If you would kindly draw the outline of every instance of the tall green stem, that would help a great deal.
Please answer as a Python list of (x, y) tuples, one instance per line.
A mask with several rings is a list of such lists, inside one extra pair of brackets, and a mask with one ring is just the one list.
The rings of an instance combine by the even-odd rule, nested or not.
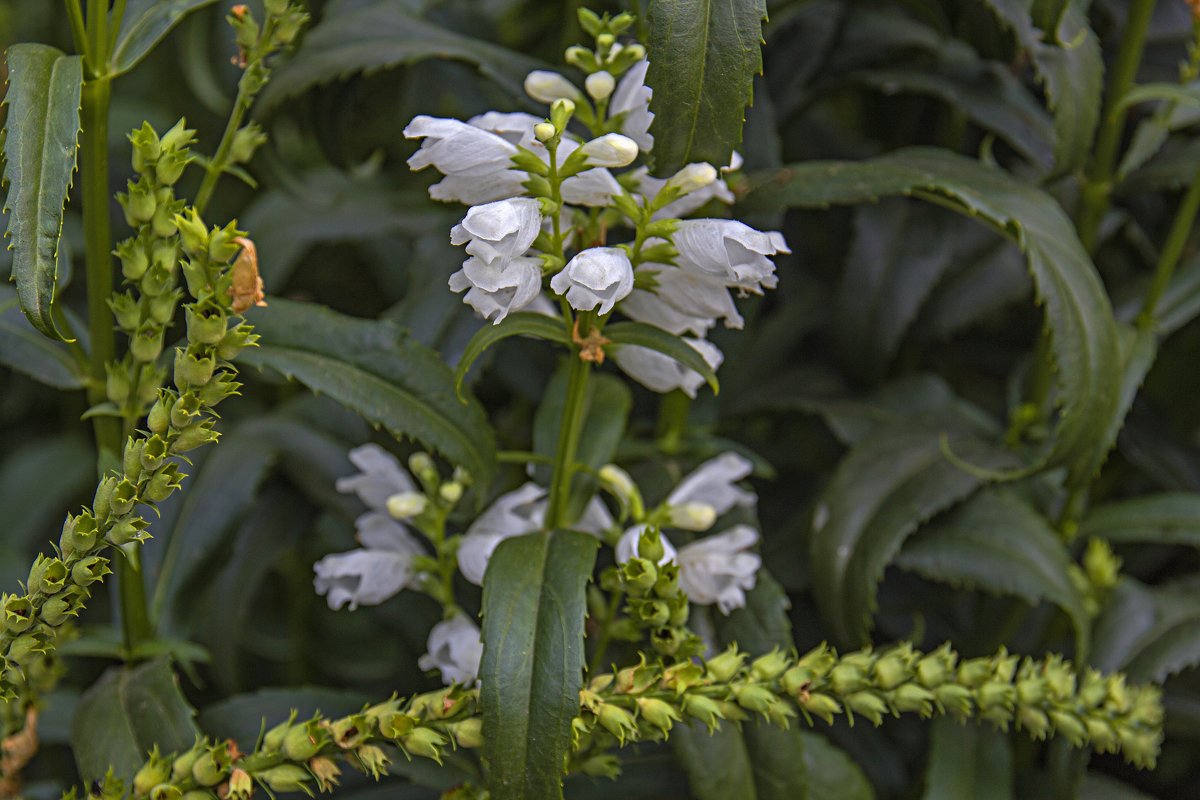
[(246, 89), (246, 82), (242, 81), (229, 119), (216, 153), (206, 167), (205, 175), (196, 196), (194, 207), (198, 213), (203, 214), (219, 179), (227, 167), (235, 136), (253, 100), (252, 96)]
[(1094, 252), (1099, 225), (1109, 205), (1117, 153), (1124, 126), (1125, 112), (1121, 102), (1132, 86), (1141, 62), (1146, 36), (1155, 6), (1155, 0), (1133, 0), (1130, 6), (1122, 40), (1116, 60), (1111, 71), (1105, 99), (1105, 109), (1095, 151), (1084, 182), (1078, 225), (1080, 239), (1089, 253)]
[(570, 495), (575, 459), (585, 416), (588, 378), (590, 371), (590, 363), (580, 358), (574, 349), (571, 353), (567, 388), (555, 457), (546, 516), (546, 526), (549, 531), (572, 522), (566, 518), (567, 502)]
[(1144, 329), (1153, 325), (1155, 309), (1170, 282), (1187, 242), (1200, 208), (1200, 170), (1194, 177), (1178, 209), (1156, 267), (1155, 273), (1143, 303), (1138, 319), (1138, 326)]

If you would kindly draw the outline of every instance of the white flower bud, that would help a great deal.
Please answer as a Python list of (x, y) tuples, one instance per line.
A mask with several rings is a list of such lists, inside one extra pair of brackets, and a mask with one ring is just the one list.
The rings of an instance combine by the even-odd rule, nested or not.
[(622, 505), (629, 509), (635, 520), (639, 519), (644, 511), (643, 501), (637, 486), (627, 472), (614, 464), (607, 464), (599, 470), (598, 475), (602, 485), (616, 497), (618, 498)]
[(428, 501), (424, 494), (416, 492), (402, 492), (389, 497), (386, 502), (387, 511), (394, 519), (401, 520), (407, 519), (420, 514), (425, 510)]
[(669, 526), (691, 531), (703, 531), (712, 527), (717, 517), (716, 509), (711, 504), (700, 502), (690, 502), (679, 506), (671, 506), (669, 514)]
[(713, 183), (718, 177), (718, 170), (710, 164), (701, 162), (688, 164), (673, 175), (667, 182), (667, 186), (674, 188), (682, 194), (687, 194), (703, 188)]
[(623, 167), (633, 162), (637, 157), (639, 151), (637, 143), (632, 139), (621, 134), (609, 133), (585, 143), (580, 149), (586, 157), (586, 162), (589, 166), (598, 167)]
[(536, 70), (529, 73), (524, 82), (525, 91), (531, 98), (548, 104), (560, 99), (572, 99), (581, 98), (581, 93), (569, 80), (559, 73), (545, 70)]
[(598, 101), (607, 99), (613, 92), (615, 88), (616, 82), (613, 76), (607, 71), (601, 71), (589, 75), (585, 80), (585, 87), (589, 96)]
[(554, 125), (548, 122), (542, 122), (534, 125), (534, 134), (538, 141), (545, 142), (554, 137), (557, 132)]
[(452, 504), (457, 503), (461, 498), (463, 494), (463, 487), (461, 483), (452, 481), (442, 485), (439, 489), (439, 496), (446, 502)]

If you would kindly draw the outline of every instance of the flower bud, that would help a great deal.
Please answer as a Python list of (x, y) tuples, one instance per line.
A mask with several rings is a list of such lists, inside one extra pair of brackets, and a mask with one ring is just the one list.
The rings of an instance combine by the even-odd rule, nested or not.
[(550, 121), (559, 132), (564, 131), (575, 111), (575, 103), (570, 99), (565, 98), (556, 100), (551, 104)]
[(1107, 720), (1091, 717), (1084, 717), (1084, 723), (1088, 739), (1092, 747), (1098, 750), (1112, 752), (1117, 748), (1119, 741), (1115, 728)]
[[(97, 486), (92, 505), (93, 515), (101, 519), (107, 518), (111, 510), (111, 498), (117, 484), (117, 477), (112, 474), (102, 479)], [(132, 447), (132, 437), (124, 453), (125, 460), (130, 458), (130, 450), (134, 449), (133, 463), (134, 469), (137, 470), (137, 458), (136, 453), (141, 451)], [(131, 475), (136, 480), (141, 471), (131, 471), (128, 467), (123, 471), (127, 475)]]
[(634, 557), (619, 567), (626, 590), (632, 594), (641, 596), (653, 588), (658, 578), (657, 567), (649, 559)]
[(121, 262), (123, 276), (130, 281), (138, 281), (149, 267), (150, 261), (145, 249), (136, 238), (129, 238), (120, 243), (114, 253)]
[(965, 661), (958, 668), (958, 682), (970, 688), (978, 688), (992, 676), (992, 666), (988, 658), (978, 658)]
[(423, 483), (429, 485), (437, 484), (438, 478), (438, 473), (432, 457), (428, 453), (422, 452), (418, 452), (411, 454), (408, 460), (408, 466), (410, 471)]
[(546, 122), (541, 122), (534, 125), (534, 135), (537, 140), (544, 143), (549, 141), (557, 135), (558, 131), (552, 123)]
[(175, 382), (177, 386), (203, 386), (211, 379), (216, 363), (215, 358), (198, 356), (189, 350), (176, 348), (174, 367)]
[(1091, 585), (1102, 592), (1115, 586), (1119, 578), (1119, 572), (1122, 565), (1122, 560), (1114, 554), (1106, 540), (1095, 537), (1089, 540), (1083, 559), (1084, 570)]
[(171, 413), (175, 400), (173, 394), (167, 390), (160, 389), (158, 398), (148, 414), (147, 423), (149, 429), (155, 434), (164, 435), (170, 426)]
[[(165, 186), (173, 186), (181, 177), (188, 163), (192, 161), (192, 157), (183, 151), (164, 154), (158, 161), (155, 167), (155, 175), (157, 182)], [(162, 223), (170, 225), (171, 221), (169, 216), (164, 216)]]
[(891, 701), (898, 712), (916, 713), (925, 718), (931, 717), (933, 710), (934, 695), (931, 691), (915, 683), (904, 683), (893, 690)]
[(741, 670), (747, 655), (738, 651), (736, 644), (732, 644), (718, 656), (707, 660), (704, 664), (706, 673), (714, 682), (723, 683), (729, 682)]
[(608, 71), (597, 71), (587, 76), (585, 80), (585, 88), (589, 96), (598, 101), (605, 100), (611, 96), (615, 87), (615, 79)]
[(1017, 709), (1016, 722), (1021, 729), (1027, 731), (1033, 739), (1041, 741), (1045, 739), (1049, 733), (1051, 728), (1049, 720), (1045, 713), (1039, 709), (1027, 706), (1022, 706)]
[(973, 705), (973, 696), (969, 689), (954, 683), (947, 683), (932, 689), (938, 704), (949, 714), (962, 718), (969, 716)]
[(147, 320), (138, 328), (130, 342), (130, 352), (137, 361), (146, 363), (155, 361), (161, 353), (163, 348), (163, 331), (159, 326)]
[(606, 703), (601, 705), (597, 717), (601, 726), (616, 738), (620, 744), (624, 745), (626, 738), (636, 738), (637, 726), (633, 716), (630, 712), (616, 705)]
[(786, 654), (775, 647), (772, 651), (754, 660), (751, 665), (750, 671), (753, 679), (762, 682), (772, 681), (780, 676), (788, 667), (790, 662)]
[(681, 721), (681, 717), (673, 706), (661, 700), (653, 698), (638, 698), (637, 703), (640, 715), (645, 720), (651, 725), (661, 730), (665, 733), (670, 731), (675, 722)]
[(411, 491), (394, 494), (387, 498), (386, 505), (389, 514), (396, 520), (406, 520), (424, 512), (428, 504), (428, 498), (423, 494)]
[(607, 464), (600, 469), (598, 475), (603, 487), (618, 499), (622, 507), (632, 515), (636, 522), (644, 516), (644, 505), (640, 492), (629, 474), (624, 470), (614, 464)]
[(593, 51), (581, 46), (576, 45), (567, 48), (564, 54), (564, 58), (565, 62), (582, 70), (589, 73), (598, 70), (600, 66)]
[(258, 124), (253, 122), (238, 130), (235, 134), (230, 151), (230, 161), (235, 164), (241, 164), (249, 162), (258, 148), (267, 141), (267, 137)]
[(739, 706), (751, 712), (766, 714), (769, 709), (780, 702), (778, 697), (767, 688), (756, 684), (736, 685), (732, 687), (733, 696)]
[(834, 692), (840, 695), (845, 695), (866, 688), (868, 684), (866, 676), (861, 668), (856, 665), (848, 663), (845, 659), (831, 670), (828, 677), (829, 683)]
[(171, 764), (168, 760), (161, 757), (157, 746), (151, 751), (149, 759), (136, 774), (133, 781), (133, 789), (134, 795), (147, 795), (157, 786), (165, 782), (170, 778)]
[(146, 523), (142, 520), (131, 519), (118, 522), (110, 528), (106, 536), (108, 542), (119, 547), (132, 542), (143, 542), (150, 538), (150, 534), (144, 529)]
[(662, 540), (661, 534), (658, 528), (653, 526), (647, 526), (639, 535), (636, 554), (656, 564), (662, 560), (666, 552)]
[(459, 722), (448, 725), (448, 729), (459, 746), (468, 749), (478, 748), (483, 745), (482, 722), (482, 717), (471, 717)]
[(623, 167), (633, 162), (637, 157), (639, 152), (637, 144), (631, 139), (618, 133), (609, 133), (585, 143), (579, 149), (585, 158), (587, 165), (593, 167)]
[(127, 331), (136, 330), (141, 320), (141, 308), (137, 300), (129, 292), (112, 296), (107, 302), (113, 313), (119, 327), (123, 330)]
[(192, 768), (192, 779), (201, 786), (209, 787), (215, 786), (223, 781), (228, 774), (231, 762), (227, 746), (223, 745), (218, 745), (211, 748), (195, 761)]
[(441, 748), (448, 743), (447, 739), (440, 734), (428, 727), (418, 727), (400, 739), (399, 744), (405, 751), (411, 755), (429, 758), (441, 764)]
[(872, 691), (861, 691), (848, 694), (844, 698), (847, 709), (869, 720), (876, 726), (880, 725), (884, 714), (888, 712), (888, 706), (881, 697)]
[(127, 185), (127, 193), (118, 195), (118, 199), (124, 209), (126, 222), (132, 228), (137, 228), (151, 221), (157, 206), (153, 188), (145, 178), (137, 182), (129, 181)]
[(881, 690), (888, 691), (893, 689), (912, 678), (912, 670), (908, 665), (908, 661), (899, 653), (890, 653), (878, 659), (873, 668), (876, 686)]
[(529, 73), (525, 79), (524, 86), (526, 93), (532, 98), (540, 102), (551, 104), (563, 98), (574, 100), (580, 100), (582, 96), (578, 89), (567, 78), (556, 72), (545, 70), (536, 70)]
[(186, 253), (193, 258), (198, 258), (207, 255), (209, 235), (203, 221), (194, 208), (187, 208), (183, 214), (177, 214), (174, 220), (181, 238), (181, 242)]
[(673, 189), (681, 195), (693, 192), (712, 184), (718, 177), (718, 170), (710, 164), (703, 162), (689, 164), (677, 171), (667, 182), (665, 188)]
[(441, 499), (446, 503), (453, 505), (457, 503), (461, 500), (464, 489), (462, 484), (456, 481), (449, 481), (439, 487), (438, 494)]

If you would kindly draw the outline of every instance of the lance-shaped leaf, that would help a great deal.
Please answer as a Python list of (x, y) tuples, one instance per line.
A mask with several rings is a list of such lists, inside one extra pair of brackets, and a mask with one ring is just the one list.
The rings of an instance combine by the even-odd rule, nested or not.
[(465, 406), (456, 398), (452, 373), (435, 352), (411, 339), (406, 332), (390, 322), (358, 319), (342, 315), (321, 306), (272, 298), (269, 307), (255, 310), (250, 317), (262, 337), (261, 346), (247, 350), (241, 356), (247, 364), (276, 371), (330, 397), (398, 437), (409, 436), (467, 470), (480, 485), (489, 485), (495, 469), (495, 442), (480, 404), (474, 401)]
[(1200, 548), (1200, 493), (1165, 493), (1111, 503), (1095, 507), (1081, 523), (1080, 534), (1088, 536), (1101, 536), (1113, 542), (1129, 542), (1185, 545)]
[(66, 345), (48, 339), (32, 328), (29, 322), (18, 312), (18, 302), (12, 290), (0, 285), (0, 363), (25, 374), (46, 385), (66, 390), (82, 388), (85, 376), (80, 366), (71, 356)]
[(135, 66), (187, 15), (201, 8), (212, 4), (217, 0), (129, 0), (115, 42), (109, 64), (110, 76), (116, 76), (127, 72)]
[(535, 532), (503, 541), (490, 559), (485, 577), (483, 597), (483, 653), (480, 676), (484, 734), (484, 756), (489, 766), (488, 785), (495, 800), (557, 800), (562, 797), (562, 776), (571, 741), (571, 722), (578, 714), (584, 655), (583, 638), (586, 609), (585, 589), (592, 572), (599, 543), (595, 537), (571, 531)]
[(997, 730), (978, 724), (965, 724), (946, 718), (934, 720), (925, 789), (921, 800), (958, 800), (963, 797), (978, 800), (1013, 800), (1012, 750), (1009, 737)]
[(52, 305), (55, 293), (58, 251), (65, 203), (75, 169), (82, 81), (82, 62), (79, 56), (67, 56), (55, 48), (39, 44), (17, 44), (7, 50), (8, 88), (4, 103), (7, 107), (4, 148), (5, 169), (3, 179), (9, 185), (5, 207), (9, 214), (8, 235), (13, 252), (12, 279), (16, 282), (21, 309), (40, 332), (53, 339), (63, 339), (52, 318)]
[(655, 171), (661, 175), (669, 175), (687, 163), (705, 161), (715, 165), (729, 165), (733, 149), (740, 143), (746, 107), (753, 101), (753, 78), (762, 71), (762, 24), (767, 15), (765, 0), (722, 2), (718, 0), (654, 0), (649, 4), (648, 83), (654, 90), (650, 108), (656, 115), (651, 131), (655, 138), (653, 151)]
[(463, 380), (473, 363), (492, 346), (502, 340), (514, 336), (528, 336), (569, 345), (567, 334), (561, 321), (544, 315), (530, 312), (518, 312), (507, 316), (503, 321), (495, 325), (485, 325), (472, 337), (461, 355), (455, 370), (455, 390), (461, 392)]
[(1186, 580), (1160, 587), (1148, 587), (1131, 578), (1123, 578), (1096, 623), (1093, 665), (1103, 671), (1125, 671), (1131, 681), (1161, 683), (1171, 676), (1200, 663), (1200, 602), (1195, 579)]
[(808, 162), (756, 177), (744, 204), (747, 209), (772, 209), (789, 206), (814, 207), (865, 202), (892, 195), (909, 195), (939, 203), (989, 223), (1012, 239), (1025, 254), (1039, 304), (1043, 306), (1056, 368), (1060, 416), (1047, 449), (1028, 467), (991, 477), (1019, 477), (1050, 466), (1068, 466), (1072, 485), (1086, 484), (1102, 463), (1111, 445), (1110, 433), (1120, 404), (1122, 353), (1111, 305), (1094, 267), (1076, 235), (1073, 224), (1053, 198), (999, 170), (948, 152), (929, 148), (907, 148), (876, 159), (857, 162)]

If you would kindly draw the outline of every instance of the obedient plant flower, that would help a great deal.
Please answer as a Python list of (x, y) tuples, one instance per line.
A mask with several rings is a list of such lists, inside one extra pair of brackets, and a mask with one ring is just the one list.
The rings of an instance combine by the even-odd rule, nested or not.
[(698, 219), (681, 221), (673, 236), (674, 243), (679, 252), (678, 261), (680, 267), (720, 278), (728, 285), (749, 292), (761, 293), (762, 288), (774, 288), (777, 283), (774, 264), (768, 256), (790, 252), (783, 237), (775, 232), (763, 233), (735, 220)]
[[(469, 528), (460, 543), (457, 554), (459, 569), (467, 580), (477, 585), (482, 585), (487, 565), (497, 546), (505, 539), (541, 530), (547, 505), (547, 490), (532, 483), (527, 483), (518, 489), (501, 496), (479, 516)], [(610, 514), (598, 498), (592, 498), (580, 519), (570, 526), (573, 530), (596, 534), (612, 526), (613, 522)]]
[(632, 265), (625, 251), (619, 248), (597, 247), (581, 251), (551, 280), (551, 287), (556, 294), (565, 295), (571, 306), (577, 310), (590, 311), (595, 309), (602, 315), (609, 313), (617, 302), (629, 295), (633, 287), (634, 278)]
[(451, 243), (455, 245), (466, 245), (466, 252), (490, 265), (499, 260), (507, 260), (525, 255), (541, 230), (542, 218), (538, 201), (530, 198), (513, 198), (471, 207), (461, 223), (451, 229)]
[[(708, 163), (694, 163), (686, 166), (668, 180), (651, 177), (645, 168), (640, 168), (633, 173), (637, 192), (648, 200), (654, 200), (666, 186), (672, 185), (678, 188), (681, 196), (658, 209), (653, 216), (655, 220), (687, 217), (715, 198), (726, 205), (734, 203), (735, 197), (720, 174), (723, 170), (719, 171)], [(734, 163), (741, 163), (738, 157)]]
[(418, 171), (432, 165), (445, 175), (480, 176), (511, 168), (511, 159), (517, 152), (516, 146), (502, 137), (462, 121), (419, 115), (412, 120), (403, 132), (406, 138), (424, 138), (421, 147), (407, 162), (411, 170)]
[(681, 481), (666, 499), (667, 507), (677, 507), (692, 503), (702, 503), (712, 506), (717, 515), (724, 514), (736, 506), (753, 506), (758, 499), (754, 493), (736, 485), (752, 473), (753, 465), (750, 460), (734, 452), (726, 452), (703, 463)]
[(621, 121), (621, 132), (635, 141), (642, 151), (649, 152), (653, 146), (653, 137), (648, 131), (655, 115), (648, 109), (653, 90), (644, 84), (649, 61), (642, 60), (627, 71), (618, 84), (611, 98), (609, 109), (612, 116), (625, 115)]
[[(679, 566), (679, 584), (691, 602), (700, 605), (716, 605), (724, 615), (745, 605), (745, 592), (755, 587), (757, 570), (761, 567), (761, 557), (748, 551), (759, 539), (758, 532), (748, 525), (735, 525), (724, 532), (699, 539), (676, 550), (663, 533), (659, 535), (664, 554), (658, 561), (659, 565), (674, 561)], [(615, 552), (617, 562), (623, 564), (638, 556), (641, 535), (646, 526), (641, 524), (626, 531), (616, 545)]]
[(477, 678), (483, 649), (479, 627), (463, 613), (456, 613), (448, 619), (433, 625), (427, 643), (428, 652), (419, 658), (418, 665), (422, 670), (438, 669), (445, 684), (471, 685)]
[(478, 258), (473, 257), (464, 262), (462, 269), (450, 276), (448, 284), (450, 289), (456, 293), (466, 291), (464, 301), (483, 317), (498, 325), (508, 314), (533, 305), (541, 295), (542, 274), (540, 260), (536, 258), (524, 257), (498, 261), (494, 264), (489, 264)]
[(361, 605), (377, 605), (411, 585), (415, 575), (412, 565), (413, 558), (422, 553), (421, 545), (389, 511), (393, 506), (405, 516), (411, 503), (406, 502), (419, 494), (412, 479), (391, 454), (373, 443), (352, 450), (348, 456), (360, 473), (337, 480), (337, 491), (356, 494), (370, 509), (356, 519), (357, 539), (364, 547), (352, 551), (326, 556), (314, 566), (316, 592), (326, 596), (330, 608), (338, 609), (346, 605), (353, 609)]
[[(688, 396), (694, 398), (705, 381), (701, 375), (672, 358), (657, 351), (634, 345), (622, 345), (611, 350), (613, 359), (623, 372), (652, 391), (665, 394), (679, 388)], [(684, 338), (685, 342), (699, 353), (713, 370), (718, 368), (724, 359), (718, 347), (702, 339)]]
[(728, 328), (740, 329), (744, 322), (728, 289), (722, 279), (704, 273), (658, 264), (647, 264), (639, 267), (637, 273), (651, 273), (656, 285), (653, 290), (635, 289), (620, 305), (620, 310), (632, 319), (654, 325), (677, 335), (690, 332), (702, 338), (721, 318)]

